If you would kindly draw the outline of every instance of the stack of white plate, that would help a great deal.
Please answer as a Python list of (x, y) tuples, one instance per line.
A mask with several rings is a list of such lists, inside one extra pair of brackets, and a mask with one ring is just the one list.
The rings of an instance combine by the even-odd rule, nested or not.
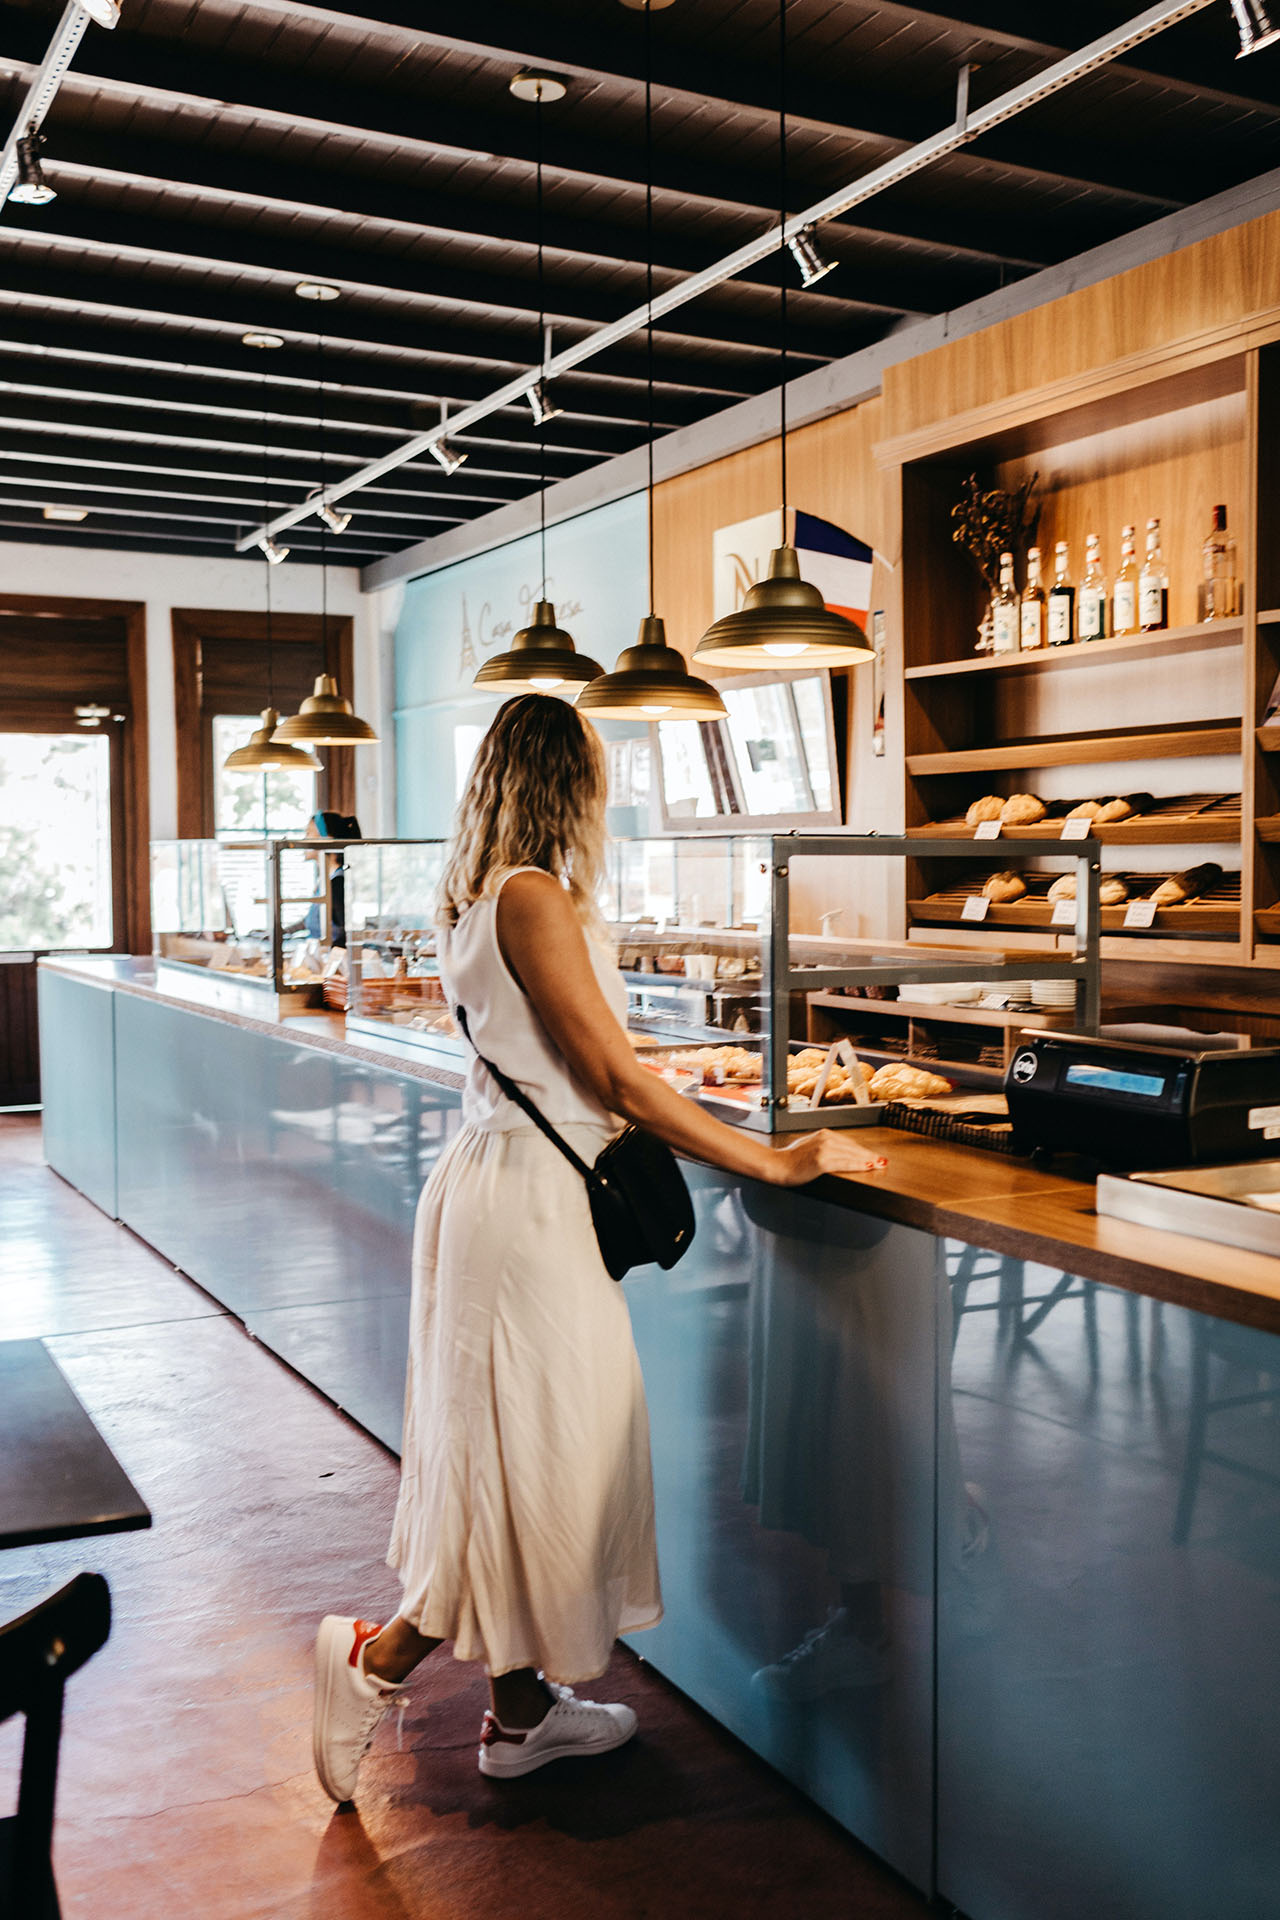
[(1044, 980), (1032, 980), (1030, 984), (1032, 1004), (1041, 1010), (1068, 1011), (1073, 1010), (1075, 1005), (1075, 983), (1069, 979), (1048, 979)]
[(901, 997), (917, 1003), (962, 1005), (974, 1003), (980, 999), (984, 990), (983, 983), (975, 981), (942, 982), (934, 981), (904, 985), (900, 990)]

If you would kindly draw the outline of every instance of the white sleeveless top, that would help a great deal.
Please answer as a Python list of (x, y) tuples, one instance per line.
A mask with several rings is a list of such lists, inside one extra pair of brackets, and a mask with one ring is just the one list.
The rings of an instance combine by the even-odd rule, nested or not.
[[(525, 1114), (507, 1098), (474, 1055), (478, 1051), (516, 1081), (553, 1126), (588, 1123), (614, 1131), (619, 1123), (574, 1075), (543, 1026), (529, 998), (511, 975), (498, 944), (496, 920), (500, 889), (515, 872), (543, 870), (511, 868), (490, 879), (490, 891), (464, 910), (455, 926), (442, 928), (437, 942), (440, 974), (451, 1008), (464, 1007), (474, 1046), (463, 1096), (463, 1121), (484, 1131), (504, 1131), (533, 1125)], [(625, 1024), (627, 993), (611, 952), (588, 933), (588, 949), (596, 977), (621, 1026)]]

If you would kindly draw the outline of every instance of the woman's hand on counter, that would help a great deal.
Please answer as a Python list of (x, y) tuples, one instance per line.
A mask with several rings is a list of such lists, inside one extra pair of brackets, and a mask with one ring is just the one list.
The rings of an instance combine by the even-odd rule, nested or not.
[(867, 1152), (849, 1132), (825, 1129), (803, 1136), (791, 1145), (773, 1152), (774, 1171), (770, 1176), (775, 1184), (790, 1187), (804, 1186), (824, 1174), (845, 1174), (881, 1171), (889, 1164), (884, 1156)]

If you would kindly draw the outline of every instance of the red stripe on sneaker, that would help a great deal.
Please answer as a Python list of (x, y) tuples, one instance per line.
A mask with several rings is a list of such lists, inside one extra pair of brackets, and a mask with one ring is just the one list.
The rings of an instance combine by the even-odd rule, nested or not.
[(499, 1742), (506, 1742), (514, 1744), (522, 1744), (526, 1739), (526, 1731), (509, 1731), (502, 1727), (491, 1711), (486, 1711), (483, 1720), (481, 1741), (482, 1745), (487, 1747)]
[(366, 1642), (375, 1637), (382, 1631), (381, 1624), (357, 1620), (354, 1623), (353, 1645), (348, 1657), (349, 1665), (359, 1670), (361, 1651)]

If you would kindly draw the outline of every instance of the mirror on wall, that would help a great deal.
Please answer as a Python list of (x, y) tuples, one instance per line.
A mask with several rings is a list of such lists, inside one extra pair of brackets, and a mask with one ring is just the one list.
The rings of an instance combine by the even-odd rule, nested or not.
[(728, 709), (725, 719), (708, 722), (672, 720), (656, 723), (663, 827), (678, 832), (733, 822), (737, 827), (839, 825), (842, 821), (830, 676), (825, 670), (768, 675), (746, 674), (716, 681)]

